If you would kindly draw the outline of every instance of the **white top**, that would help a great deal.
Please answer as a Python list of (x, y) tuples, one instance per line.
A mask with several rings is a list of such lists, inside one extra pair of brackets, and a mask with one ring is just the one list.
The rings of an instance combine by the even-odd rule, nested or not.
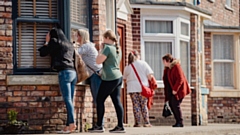
[[(127, 93), (140, 92), (142, 91), (140, 83), (131, 65), (127, 65), (124, 70), (123, 79), (126, 79), (127, 85)], [(143, 85), (145, 86), (149, 86), (148, 79), (148, 77), (146, 77), (150, 74), (153, 74), (153, 72), (150, 66), (144, 61), (140, 60), (137, 60), (133, 62), (133, 64), (141, 80)]]
[(102, 64), (96, 64), (96, 60), (98, 53), (98, 52), (95, 47), (93, 43), (89, 42), (82, 45), (82, 46), (78, 48), (78, 52), (82, 57), (82, 58), (86, 65), (88, 65), (87, 68), (89, 72), (90, 76), (94, 73), (89, 67), (91, 67), (95, 72), (100, 70), (102, 68)]

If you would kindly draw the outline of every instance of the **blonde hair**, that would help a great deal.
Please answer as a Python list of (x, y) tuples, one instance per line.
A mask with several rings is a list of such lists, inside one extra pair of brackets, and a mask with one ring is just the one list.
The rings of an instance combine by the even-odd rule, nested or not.
[(78, 36), (81, 36), (81, 40), (82, 38), (80, 45), (82, 45), (82, 44), (90, 42), (89, 37), (89, 32), (86, 30), (82, 29), (78, 29), (77, 32)]
[(108, 30), (104, 32), (103, 36), (104, 38), (108, 38), (113, 41), (114, 41), (116, 46), (116, 50), (117, 54), (119, 53), (119, 49), (118, 42), (117, 38), (115, 34), (112, 30)]

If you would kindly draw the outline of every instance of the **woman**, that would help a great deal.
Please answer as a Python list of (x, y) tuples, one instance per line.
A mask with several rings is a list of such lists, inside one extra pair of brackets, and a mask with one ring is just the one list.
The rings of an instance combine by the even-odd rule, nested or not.
[(135, 121), (134, 127), (140, 127), (141, 119), (141, 115), (143, 116), (144, 122), (144, 127), (151, 127), (151, 125), (149, 121), (149, 116), (147, 104), (148, 102), (148, 98), (141, 95), (142, 90), (138, 79), (131, 65), (132, 64), (133, 64), (141, 80), (143, 85), (149, 87), (149, 80), (150, 82), (153, 76), (153, 72), (149, 65), (146, 62), (139, 59), (140, 58), (138, 52), (136, 51), (132, 51), (128, 56), (128, 66), (125, 67), (123, 77), (124, 80), (127, 84), (127, 91), (130, 95), (133, 105), (133, 110)]
[(166, 55), (162, 57), (163, 63), (165, 67), (164, 72), (163, 78), (164, 86), (165, 98), (165, 102), (169, 101), (169, 105), (174, 115), (176, 122), (173, 126), (174, 127), (183, 127), (183, 121), (182, 114), (180, 106), (184, 97), (190, 93), (190, 88), (187, 81), (186, 77), (185, 77), (180, 65), (180, 61), (173, 58), (171, 54), (166, 54)]
[(67, 112), (67, 120), (66, 125), (60, 133), (69, 133), (75, 130), (76, 126), (74, 123), (74, 112), (73, 101), (75, 85), (77, 80), (76, 72), (74, 66), (74, 58), (73, 60), (74, 52), (74, 48), (70, 41), (67, 39), (63, 32), (60, 28), (53, 28), (46, 36), (46, 42), (44, 46), (39, 49), (40, 52), (40, 56), (44, 57), (50, 54), (51, 58), (51, 65), (52, 69), (58, 71), (58, 76), (61, 93), (63, 97), (66, 106)]
[(88, 130), (91, 132), (104, 132), (104, 127), (103, 129), (102, 121), (104, 114), (105, 110), (104, 103), (109, 94), (111, 98), (115, 108), (117, 114), (118, 124), (115, 128), (109, 131), (109, 132), (116, 133), (125, 133), (125, 130), (123, 126), (123, 109), (122, 104), (120, 99), (122, 80), (122, 75), (119, 66), (121, 58), (121, 53), (118, 46), (116, 36), (113, 31), (109, 30), (107, 30), (103, 35), (103, 42), (102, 49), (97, 57), (96, 62), (98, 64), (103, 64), (103, 66), (101, 76), (102, 81), (99, 90), (97, 97), (97, 124), (91, 129)]
[(98, 91), (101, 83), (101, 79), (99, 75), (99, 71), (101, 70), (102, 66), (102, 64), (98, 64), (97, 65), (96, 60), (98, 53), (94, 45), (94, 44), (89, 41), (89, 35), (88, 31), (87, 31), (83, 29), (79, 29), (77, 32), (77, 42), (79, 45), (78, 52), (81, 56), (86, 65), (87, 65), (90, 76), (87, 81), (90, 83), (90, 87), (93, 99), (95, 104), (96, 104), (96, 100)]

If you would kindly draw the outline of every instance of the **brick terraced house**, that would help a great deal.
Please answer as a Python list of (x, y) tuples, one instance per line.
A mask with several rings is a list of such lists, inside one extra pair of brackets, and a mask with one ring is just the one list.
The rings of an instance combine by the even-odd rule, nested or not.
[[(205, 125), (209, 122), (240, 122), (240, 111), (239, 68), (239, 1), (235, 1), (227, 0), (222, 3), (211, 0), (194, 1), (142, 0), (23, 0), (0, 0), (0, 124), (7, 122), (7, 112), (12, 109), (18, 111), (18, 120), (28, 121), (29, 125), (29, 129), (25, 133), (50, 133), (62, 129), (66, 120), (66, 110), (59, 91), (57, 73), (50, 70), (50, 58), (39, 58), (38, 48), (44, 43), (46, 34), (56, 23), (60, 24), (69, 39), (73, 36), (73, 30), (83, 28), (89, 30), (91, 39), (95, 44), (97, 49), (101, 39), (101, 36), (106, 29), (113, 29), (119, 36), (119, 40), (123, 54), (120, 67), (122, 72), (127, 63), (127, 54), (134, 49), (139, 51), (142, 59), (146, 60), (154, 70), (155, 76), (158, 81), (158, 88), (154, 97), (154, 104), (150, 112), (150, 120), (153, 125), (170, 125), (174, 123), (174, 117), (166, 119), (161, 116), (164, 100), (162, 77), (163, 66), (161, 63), (161, 56), (168, 52), (181, 59), (181, 63), (190, 85), (192, 89), (192, 93), (185, 98), (182, 104), (183, 116), (186, 125)], [(80, 132), (85, 132), (85, 128), (91, 125), (96, 119), (96, 111), (93, 105), (91, 94), (88, 85), (84, 84), (77, 84), (74, 103), (75, 105), (75, 116), (77, 124), (77, 130)], [(131, 100), (123, 85), (121, 98), (125, 110), (124, 123), (131, 126), (134, 124)], [(115, 127), (117, 119), (114, 108), (110, 98), (106, 99), (105, 128)]]

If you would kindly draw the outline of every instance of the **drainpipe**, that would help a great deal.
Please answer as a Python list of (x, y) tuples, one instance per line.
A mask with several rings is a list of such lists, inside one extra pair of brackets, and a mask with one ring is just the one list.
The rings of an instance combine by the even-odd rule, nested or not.
[(117, 12), (116, 3), (117, 5), (116, 0), (114, 0), (115, 5), (114, 3), (115, 15), (115, 32), (117, 36), (118, 39), (117, 26)]

